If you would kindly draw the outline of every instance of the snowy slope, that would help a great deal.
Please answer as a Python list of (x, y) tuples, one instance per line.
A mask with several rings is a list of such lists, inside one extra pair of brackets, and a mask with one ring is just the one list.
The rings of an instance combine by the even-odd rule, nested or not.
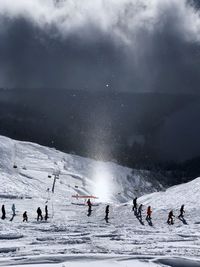
[(156, 209), (160, 210), (165, 209), (180, 209), (181, 204), (185, 204), (186, 209), (188, 210), (199, 209), (200, 205), (200, 178), (197, 178), (192, 181), (187, 183), (175, 186), (172, 187), (163, 192), (157, 192), (143, 196), (138, 200), (146, 205), (151, 205)]
[[(38, 267), (44, 266), (58, 267), (77, 266), (75, 267), (108, 266), (123, 267), (132, 266), (151, 267), (162, 266), (196, 266), (200, 266), (198, 259), (200, 255), (200, 215), (193, 206), (196, 200), (199, 210), (199, 178), (189, 183), (171, 188), (165, 192), (153, 193), (140, 197), (138, 202), (144, 204), (143, 221), (139, 221), (132, 211), (132, 207), (129, 201), (133, 196), (152, 192), (162, 187), (157, 183), (153, 183), (144, 172), (128, 169), (112, 163), (105, 163), (62, 153), (58, 151), (30, 143), (16, 141), (0, 136), (0, 165), (1, 171), (0, 204), (5, 204), (6, 210), (6, 220), (0, 220), (0, 266), (29, 266), (33, 264)], [(93, 206), (91, 216), (87, 216), (87, 206), (71, 205), (71, 195), (76, 193), (87, 194), (94, 194), (100, 197), (98, 206)], [(166, 222), (169, 207), (178, 209), (181, 203), (186, 203), (186, 224), (176, 218), (174, 226), (169, 226)], [(50, 212), (48, 222), (36, 222), (36, 210), (39, 205), (43, 211), (46, 203)], [(153, 207), (152, 221), (153, 225), (149, 225), (145, 219), (146, 208), (149, 204)], [(51, 189), (53, 181), (53, 173), (59, 173), (60, 178), (56, 181), (55, 194), (48, 193), (47, 188)], [(109, 201), (110, 205), (109, 219), (108, 223), (104, 220), (106, 204), (102, 201)], [(16, 216), (11, 223), (10, 219), (12, 215), (11, 206), (14, 202), (16, 206)], [(22, 223), (22, 215), (25, 209), (28, 213), (29, 223)], [(17, 168), (13, 168), (13, 164), (17, 164)]]
[[(71, 195), (76, 193), (85, 194), (91, 194), (99, 197), (99, 201), (117, 201), (124, 202), (130, 200), (136, 195), (141, 195), (159, 190), (163, 187), (157, 182), (149, 179), (147, 175), (139, 171), (134, 171), (128, 168), (122, 167), (113, 163), (98, 162), (93, 160), (67, 154), (45, 147), (31, 143), (16, 141), (0, 136), (0, 161), (1, 179), (0, 196), (14, 198), (23, 197), (27, 198), (38, 197), (47, 197), (47, 190), (52, 188), (54, 173), (59, 173), (59, 180), (56, 181), (56, 186), (55, 191), (58, 198), (63, 198), (67, 201), (71, 201)], [(17, 165), (17, 169), (13, 169), (13, 165)], [(50, 174), (51, 178), (47, 178)]]

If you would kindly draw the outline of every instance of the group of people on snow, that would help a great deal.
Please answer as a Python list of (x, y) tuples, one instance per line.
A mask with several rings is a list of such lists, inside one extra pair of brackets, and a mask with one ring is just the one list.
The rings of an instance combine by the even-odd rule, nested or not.
[[(41, 221), (43, 220), (42, 211), (40, 207), (38, 207), (37, 210), (37, 221), (41, 220)], [(12, 213), (12, 218), (9, 220), (12, 221), (16, 215), (16, 210), (14, 202), (11, 207)], [(6, 219), (6, 214), (5, 205), (3, 204), (1, 209), (2, 213), (1, 219), (3, 220)], [(24, 222), (28, 222), (28, 218), (27, 211), (24, 211), (23, 215), (22, 216), (22, 221)], [(46, 222), (49, 217), (48, 212), (48, 207), (49, 206), (45, 205), (45, 214), (44, 218)]]
[[(143, 204), (140, 204), (138, 207), (137, 198), (136, 196), (133, 200), (133, 205), (132, 209), (139, 220), (142, 221), (142, 218)], [(152, 225), (152, 210), (151, 206), (148, 206), (146, 212), (146, 219), (148, 222), (148, 223)], [(171, 225), (174, 224), (174, 217), (173, 210), (171, 210), (168, 215), (167, 223)], [(90, 199), (87, 200), (88, 210), (88, 216), (90, 216), (92, 211), (92, 204)], [(184, 217), (185, 210), (184, 209), (184, 205), (182, 205), (180, 209), (180, 213), (178, 217), (179, 219), (183, 219)], [(109, 205), (107, 205), (105, 209), (105, 219), (107, 223), (109, 219)]]
[[(134, 214), (141, 219), (142, 219), (143, 204), (140, 204), (138, 208), (137, 198), (136, 196), (133, 200), (133, 206), (132, 210), (136, 213)], [(151, 206), (149, 206), (147, 207), (146, 220), (151, 220), (151, 216), (152, 212)]]
[[(132, 209), (135, 213), (135, 214), (138, 218), (142, 219), (142, 212), (143, 204), (140, 204), (138, 208), (137, 198), (136, 196), (133, 200), (133, 205)], [(168, 215), (167, 223), (170, 225), (174, 224), (174, 216), (175, 218), (173, 211), (174, 210), (170, 210), (169, 214)], [(151, 219), (152, 210), (150, 205), (149, 207), (148, 205), (146, 215), (146, 219), (147, 221), (151, 221), (152, 217)], [(184, 209), (184, 205), (182, 205), (180, 209), (180, 214), (178, 216), (179, 219), (182, 220), (184, 219), (184, 215), (185, 211)]]
[[(171, 210), (168, 215), (168, 219), (167, 222), (169, 225), (173, 225), (174, 223), (174, 216), (175, 218), (173, 211), (174, 210)], [(184, 215), (185, 211), (184, 209), (184, 205), (182, 205), (180, 209), (180, 214), (178, 216), (179, 219), (182, 220), (184, 219)]]
[[(138, 219), (142, 221), (142, 218), (143, 204), (141, 204), (138, 207), (137, 198), (136, 196), (133, 200), (133, 205), (132, 209), (137, 217)], [(169, 214), (168, 212), (168, 217), (167, 222), (169, 225), (173, 225), (174, 223), (174, 215), (173, 210), (170, 210)], [(152, 217), (152, 210), (151, 206), (149, 206), (147, 207), (146, 216), (146, 220), (151, 223)], [(43, 218), (42, 211), (40, 207), (38, 207), (37, 210), (37, 221), (41, 220), (42, 222)], [(180, 213), (178, 216), (178, 217), (180, 220), (184, 220), (184, 215), (185, 211), (184, 209), (184, 205), (182, 205), (180, 209)], [(92, 212), (92, 204), (90, 199), (87, 200), (88, 212), (88, 216), (90, 216)], [(110, 206), (108, 204), (105, 209), (105, 221), (108, 222), (109, 218), (109, 210)], [(2, 213), (1, 219), (3, 220), (6, 219), (6, 214), (5, 205), (3, 204), (1, 209)], [(16, 211), (15, 204), (12, 204), (11, 208), (12, 212), (12, 216), (11, 221), (13, 220), (14, 216), (16, 216)], [(48, 207), (49, 206), (45, 205), (45, 213), (44, 218), (46, 222), (49, 217), (48, 212)], [(23, 222), (28, 222), (28, 218), (27, 211), (24, 211), (23, 216), (22, 214), (23, 220)]]
[[(90, 216), (92, 212), (92, 204), (90, 199), (88, 199), (87, 202), (88, 209), (88, 213), (87, 216)], [(111, 206), (107, 205), (105, 209), (105, 218), (104, 218), (107, 223), (109, 219), (109, 207)]]

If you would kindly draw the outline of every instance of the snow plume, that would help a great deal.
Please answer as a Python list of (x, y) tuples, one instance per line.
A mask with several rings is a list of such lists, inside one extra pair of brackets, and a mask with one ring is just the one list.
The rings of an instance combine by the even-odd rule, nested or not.
[[(29, 87), (58, 87), (99, 90), (105, 90), (146, 91), (174, 91), (183, 92), (188, 91), (197, 92), (199, 81), (199, 61), (200, 21), (199, 14), (192, 1), (168, 0), (89, 0), (85, 1), (81, 0), (0, 0), (0, 19), (1, 23), (0, 32), (1, 43), (0, 48), (0, 85), (14, 87), (18, 86)], [(105, 87), (108, 83), (109, 88)]]
[(98, 197), (99, 200), (103, 202), (109, 202), (112, 198), (112, 196), (115, 190), (114, 187), (113, 177), (114, 173), (112, 173), (112, 169), (111, 166), (103, 164), (96, 163), (93, 168), (93, 174), (92, 174), (94, 181), (95, 184), (94, 185), (93, 192), (96, 197)]

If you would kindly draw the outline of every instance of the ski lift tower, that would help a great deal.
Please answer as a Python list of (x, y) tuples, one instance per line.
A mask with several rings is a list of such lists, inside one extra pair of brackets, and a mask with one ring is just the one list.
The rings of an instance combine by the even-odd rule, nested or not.
[(54, 163), (54, 169), (53, 173), (54, 177), (52, 188), (52, 193), (54, 193), (56, 180), (59, 179), (60, 170), (57, 163), (55, 161)]

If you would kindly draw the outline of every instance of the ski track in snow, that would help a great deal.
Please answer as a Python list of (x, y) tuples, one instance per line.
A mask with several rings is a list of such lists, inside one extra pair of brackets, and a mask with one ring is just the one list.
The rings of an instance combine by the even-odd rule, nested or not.
[[(15, 265), (23, 265), (34, 264), (38, 266), (53, 266), (57, 267), (74, 266), (80, 267), (91, 266), (139, 266), (158, 266), (191, 267), (200, 266), (197, 260), (200, 255), (200, 221), (199, 206), (195, 209), (192, 205), (199, 192), (196, 188), (199, 184), (199, 179), (187, 184), (172, 188), (163, 193), (154, 193), (140, 198), (139, 202), (145, 204), (142, 218), (145, 218), (145, 209), (150, 203), (153, 207), (152, 227), (143, 219), (144, 225), (141, 224), (132, 211), (132, 206), (128, 203), (118, 203), (130, 200), (129, 193), (133, 196), (137, 193), (141, 195), (150, 192), (154, 192), (159, 187), (158, 183), (154, 185), (145, 177), (141, 177), (142, 173), (132, 174), (131, 170), (111, 163), (102, 163), (66, 154), (31, 143), (19, 142), (0, 136), (0, 150), (1, 154), (0, 163), (1, 173), (0, 204), (5, 204), (7, 215), (6, 220), (0, 220), (0, 266)], [(93, 190), (98, 181), (93, 178), (95, 164), (98, 171), (104, 173), (108, 168), (112, 175), (107, 177), (112, 186), (109, 198), (110, 205), (109, 224), (104, 219), (106, 203), (101, 202), (98, 206), (92, 207), (92, 213), (90, 217), (87, 216), (87, 206), (71, 205), (71, 195), (76, 193), (93, 194)], [(177, 211), (181, 203), (185, 203), (188, 194), (192, 195), (193, 188), (195, 188), (191, 204), (186, 207), (186, 225), (176, 218), (173, 227), (166, 224), (169, 209), (174, 205), (176, 215), (178, 215)], [(39, 205), (43, 211), (47, 201), (50, 217), (48, 222), (36, 222), (36, 210)], [(47, 177), (59, 169), (60, 178), (56, 183), (54, 195), (45, 190), (51, 188), (53, 179)], [(28, 213), (29, 223), (22, 223), (22, 214), (26, 209)], [(16, 215), (11, 223), (11, 207), (14, 202), (16, 206)], [(179, 202), (170, 197), (170, 191), (173, 195), (179, 193)], [(17, 169), (13, 169), (13, 164), (17, 165)], [(182, 191), (182, 197), (180, 192), (179, 187)]]
[[(88, 255), (88, 259), (99, 256), (99, 260), (109, 257), (116, 259), (122, 257), (133, 257), (143, 259), (146, 257), (150, 259), (162, 258), (166, 256), (171, 258), (178, 257), (185, 257), (198, 259), (200, 256), (200, 224), (195, 222), (200, 222), (200, 217), (195, 215), (195, 211), (192, 211), (186, 215), (188, 225), (185, 225), (176, 218), (175, 225), (169, 227), (166, 223), (166, 212), (157, 210), (153, 216), (153, 226), (149, 226), (144, 219), (144, 226), (140, 224), (132, 211), (130, 205), (111, 205), (109, 223), (105, 222), (104, 217), (105, 203), (93, 208), (92, 214), (89, 218), (87, 215), (87, 207), (83, 206), (72, 205), (69, 203), (57, 203), (54, 207), (54, 218), (50, 218), (48, 222), (37, 222), (35, 211), (39, 199), (15, 200), (18, 211), (17, 215), (11, 223), (8, 219), (0, 222), (0, 266), (5, 266), (5, 262), (12, 265), (34, 263), (58, 263), (67, 261), (66, 255), (73, 255), (74, 259), (84, 260), (85, 255)], [(29, 212), (29, 223), (21, 223), (21, 210), (30, 210), (30, 206), (34, 212)], [(12, 200), (6, 200), (6, 206), (11, 206)], [(158, 261), (162, 264), (169, 261), (164, 261)], [(43, 203), (39, 202), (41, 208)], [(184, 265), (189, 267), (191, 265)]]

